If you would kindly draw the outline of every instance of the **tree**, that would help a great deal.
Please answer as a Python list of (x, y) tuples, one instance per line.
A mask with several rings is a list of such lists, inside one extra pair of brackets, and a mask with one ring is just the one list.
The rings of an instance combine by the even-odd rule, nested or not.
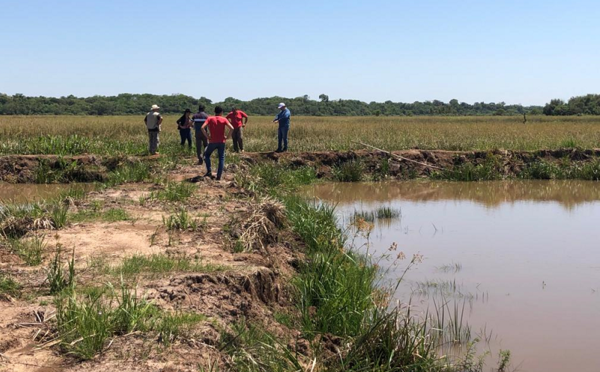
[(319, 98), (321, 101), (322, 102), (329, 102), (329, 98), (328, 95), (324, 94), (320, 94), (319, 97)]

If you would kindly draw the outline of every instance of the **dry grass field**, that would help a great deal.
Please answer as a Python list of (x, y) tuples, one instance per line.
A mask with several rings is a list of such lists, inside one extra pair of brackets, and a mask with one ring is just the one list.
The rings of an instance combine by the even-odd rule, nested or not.
[[(399, 150), (412, 148), (450, 150), (488, 150), (492, 149), (523, 150), (552, 149), (568, 147), (597, 148), (600, 144), (600, 117), (530, 117), (525, 125), (520, 117), (489, 117), (293, 117), (290, 132), (290, 151), (320, 151), (357, 149), (362, 147), (352, 141), (360, 140), (388, 150)], [(146, 133), (142, 117), (134, 116), (97, 117), (93, 116), (0, 116), (0, 154), (73, 154), (90, 153), (103, 155), (110, 154), (143, 154), (146, 149)], [(276, 124), (271, 123), (272, 117), (251, 117), (245, 135), (246, 151), (255, 152), (271, 151), (277, 148)], [(175, 125), (176, 116), (166, 116), (161, 139), (161, 153), (175, 153), (179, 151), (179, 137)]]

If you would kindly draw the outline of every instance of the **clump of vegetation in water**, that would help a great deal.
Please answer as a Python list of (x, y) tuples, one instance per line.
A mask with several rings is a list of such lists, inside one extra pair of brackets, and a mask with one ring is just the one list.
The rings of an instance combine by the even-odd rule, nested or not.
[(363, 180), (365, 170), (364, 165), (361, 161), (357, 160), (353, 160), (344, 162), (333, 167), (333, 177), (336, 181), (343, 182), (358, 182)]

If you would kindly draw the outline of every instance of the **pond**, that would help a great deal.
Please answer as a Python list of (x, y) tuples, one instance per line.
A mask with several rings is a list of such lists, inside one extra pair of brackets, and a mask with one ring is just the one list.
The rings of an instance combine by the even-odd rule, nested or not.
[[(388, 270), (388, 279), (397, 278), (413, 255), (422, 255), (422, 261), (409, 270), (398, 290), (398, 299), (405, 304), (409, 299), (422, 309), (431, 308), (434, 301), (454, 301), (470, 326), (472, 336), (480, 337), (479, 352), (490, 350), (495, 356), (501, 348), (511, 350), (511, 364), (520, 371), (543, 372), (597, 372), (600, 368), (600, 246), (600, 182), (576, 181), (503, 181), (467, 183), (410, 181), (390, 183), (340, 183), (318, 184), (306, 190), (306, 194), (337, 206), (340, 224), (345, 227), (351, 224), (355, 213), (363, 212), (366, 217), (384, 206), (399, 215), (393, 219), (374, 219), (374, 227), (368, 239), (368, 250), (375, 258), (390, 255), (389, 249), (395, 242), (399, 247), (392, 253), (403, 252), (407, 258), (396, 268), (390, 264), (394, 259), (381, 260), (380, 265)], [(355, 245), (366, 249), (366, 237), (360, 237)]]
[(18, 184), (0, 183), (0, 204), (14, 203), (15, 204), (21, 204), (44, 200), (59, 196), (61, 194), (75, 188), (90, 191), (94, 189), (94, 184)]

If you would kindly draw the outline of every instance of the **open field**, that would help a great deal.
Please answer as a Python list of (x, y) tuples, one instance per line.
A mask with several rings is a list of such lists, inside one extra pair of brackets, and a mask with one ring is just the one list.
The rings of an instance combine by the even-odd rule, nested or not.
[[(522, 150), (554, 149), (567, 147), (596, 148), (600, 145), (600, 117), (593, 116), (577, 117), (553, 117), (537, 116), (528, 118), (527, 124), (522, 124), (522, 117), (293, 117), (290, 131), (291, 151), (317, 151), (357, 149), (362, 147), (352, 141), (360, 140), (388, 150), (400, 150), (414, 148), (448, 150), (489, 150), (493, 149)], [(113, 116), (105, 117), (83, 116), (0, 116), (0, 154), (53, 154), (72, 155), (86, 153), (102, 155), (114, 155), (118, 154), (139, 155), (146, 151), (147, 137), (142, 116)], [(246, 151), (253, 152), (273, 151), (276, 147), (276, 124), (271, 123), (272, 117), (251, 117), (245, 136)], [(164, 153), (179, 153), (179, 137), (175, 124), (176, 116), (166, 116), (163, 125), (160, 151)]]

